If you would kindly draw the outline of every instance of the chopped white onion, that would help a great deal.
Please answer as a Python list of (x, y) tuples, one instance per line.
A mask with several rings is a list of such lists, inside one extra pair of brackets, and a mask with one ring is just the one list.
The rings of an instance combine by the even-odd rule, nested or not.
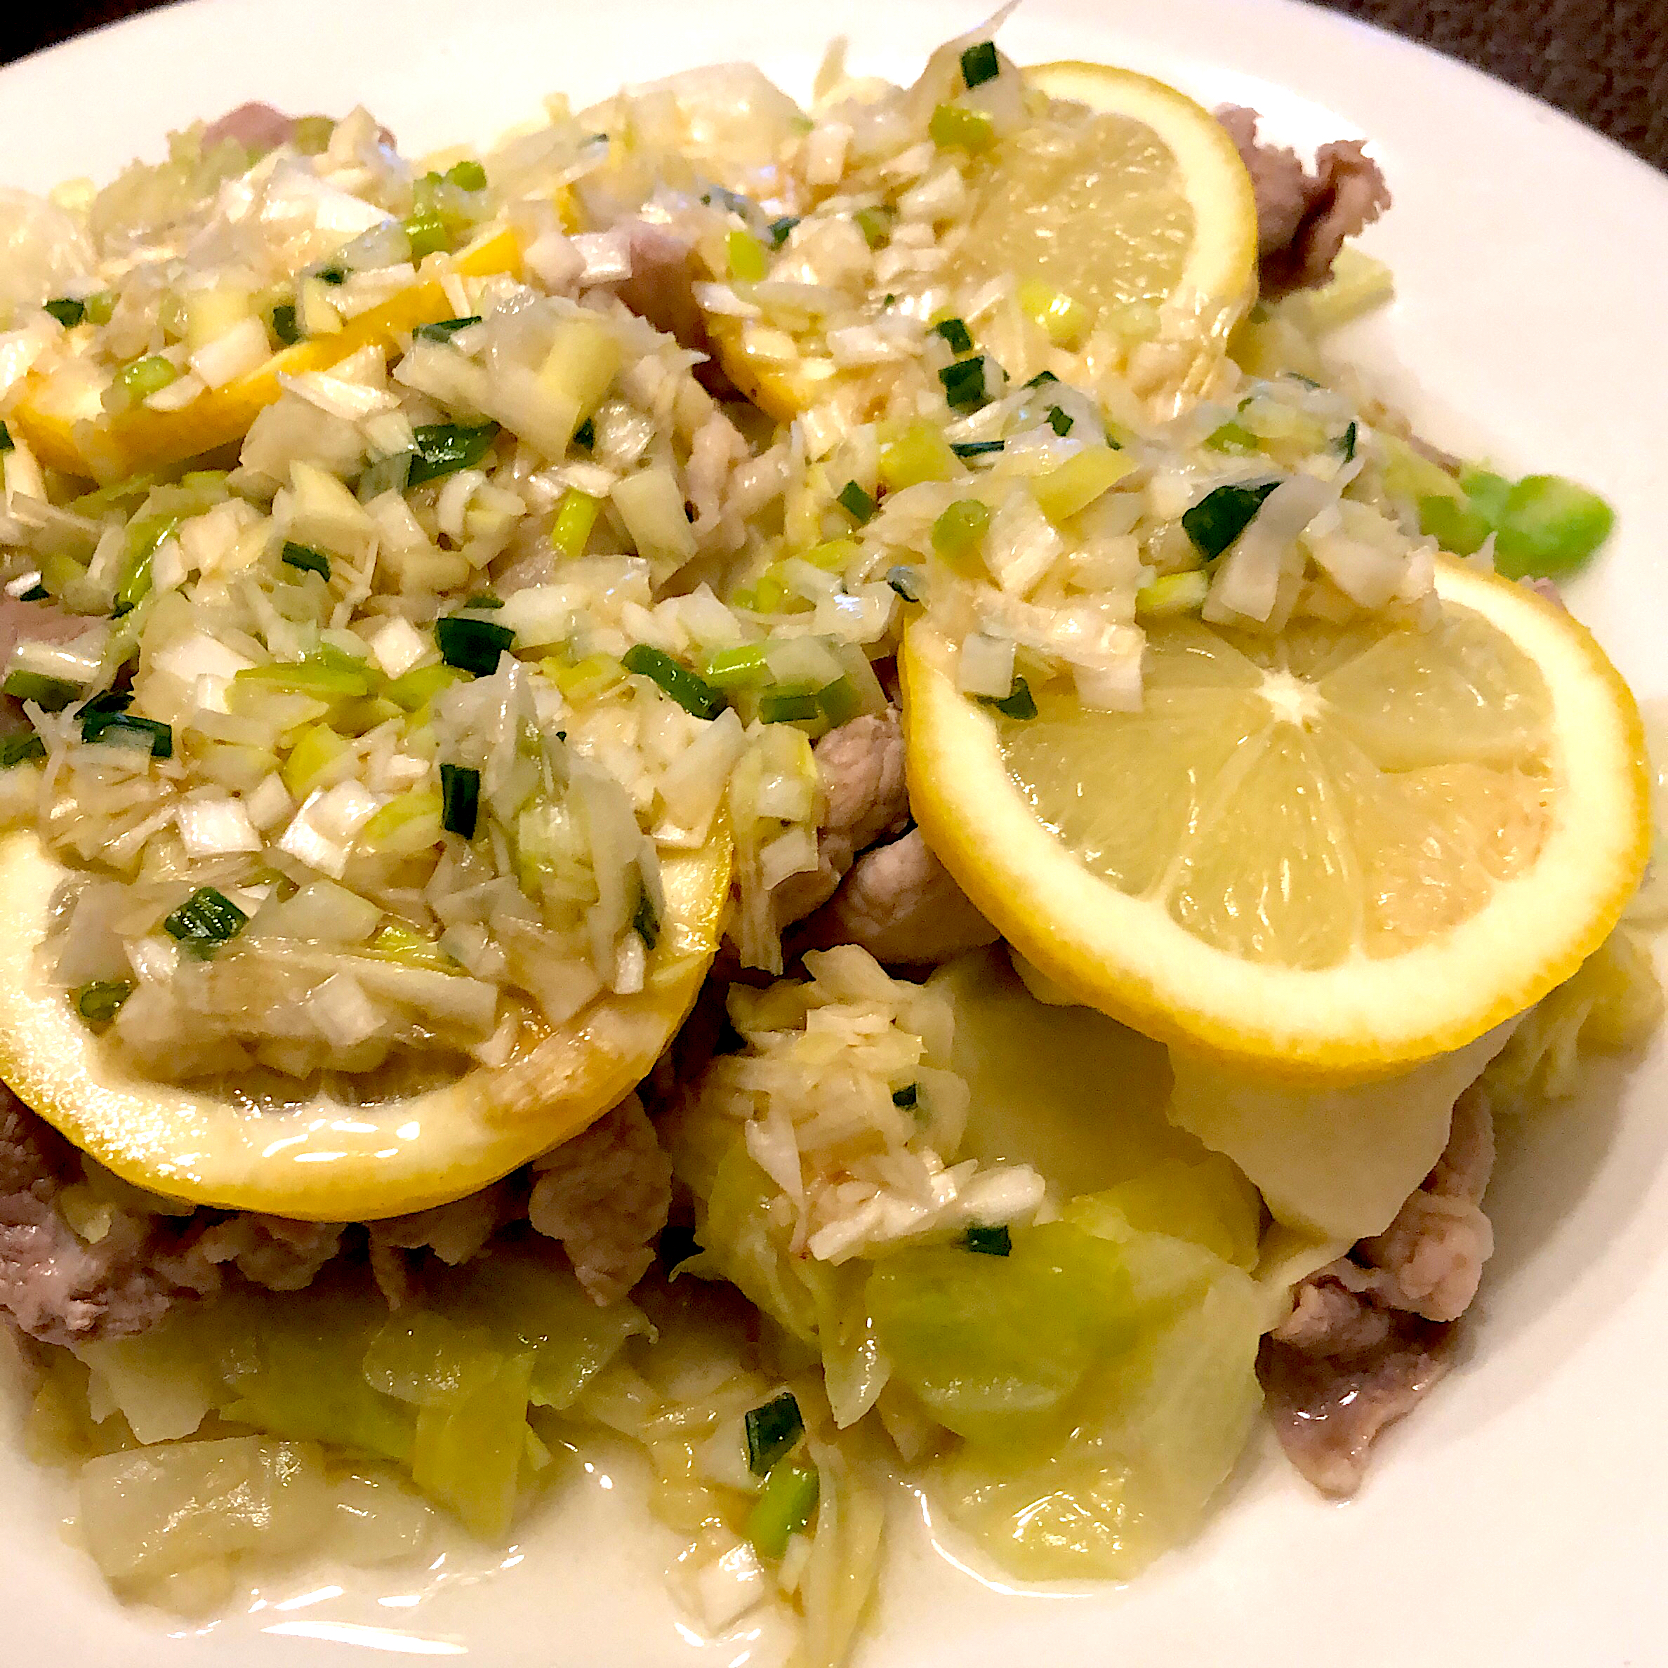
[(193, 858), (261, 851), (263, 842), (242, 802), (228, 796), (206, 797), (183, 799), (177, 807), (176, 822), (186, 854)]

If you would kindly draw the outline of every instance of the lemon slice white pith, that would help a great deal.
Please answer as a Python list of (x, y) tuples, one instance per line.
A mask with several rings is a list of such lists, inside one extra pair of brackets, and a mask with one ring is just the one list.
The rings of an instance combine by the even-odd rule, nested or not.
[(0, 1074), (17, 1095), (85, 1153), (130, 1182), (182, 1200), (310, 1220), (359, 1221), (405, 1213), (466, 1196), (578, 1132), (629, 1093), (659, 1057), (693, 1002), (714, 954), (730, 868), (729, 835), (715, 832), (703, 849), (662, 860), (666, 913), (646, 988), (633, 996), (606, 995), (502, 1068), (475, 1067), (454, 1081), (408, 1098), (351, 1106), (318, 1097), (297, 1109), (266, 1113), (239, 1105), (227, 1088), (209, 1090), (146, 1080), (123, 1064), (113, 1047), (90, 1034), (62, 992), (47, 984), (34, 952), (45, 936), (51, 899), (65, 873), (29, 831), (0, 839)]
[(1149, 634), (1145, 706), (1139, 714), (1083, 713), (1069, 698), (1043, 696), (1038, 720), (997, 720), (956, 692), (951, 647), (926, 620), (910, 628), (903, 657), (911, 805), (929, 843), (976, 903), (1022, 954), (1080, 999), (1160, 1038), (1289, 1075), (1376, 1075), (1461, 1046), (1566, 979), (1610, 930), (1643, 871), (1649, 832), (1641, 726), (1629, 691), (1589, 634), (1568, 615), (1519, 586), (1446, 562), (1437, 575), (1444, 617), (1430, 632), (1383, 625), (1298, 630), (1260, 644), (1187, 621)]

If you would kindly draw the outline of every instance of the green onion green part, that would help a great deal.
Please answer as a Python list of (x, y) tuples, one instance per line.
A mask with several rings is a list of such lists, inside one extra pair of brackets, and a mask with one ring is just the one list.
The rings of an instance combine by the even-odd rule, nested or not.
[(171, 724), (124, 712), (83, 716), (82, 737), (85, 742), (134, 747), (138, 749), (148, 748), (152, 758), (167, 759), (173, 755), (173, 738)]
[(572, 444), (585, 450), (593, 450), (596, 438), (594, 418), (588, 417), (573, 431)]
[(1181, 525), (1196, 549), (1208, 560), (1216, 559), (1235, 542), (1256, 514), (1262, 503), (1279, 484), (1277, 480), (1252, 485), (1230, 484), (1215, 489), (1182, 516)]
[(90, 1026), (101, 1027), (110, 1024), (135, 988), (133, 981), (121, 979), (91, 981), (80, 986), (75, 993), (74, 1000), (77, 1012)]
[(490, 449), (499, 431), (499, 425), (494, 421), (477, 426), (463, 426), (452, 424), (421, 425), (414, 430), (415, 451), (407, 484), (416, 486), (479, 463)]
[(1030, 379), (1024, 386), (1029, 389), (1039, 388), (1049, 383), (1059, 382), (1058, 377), (1052, 372), (1045, 369)]
[(443, 343), (448, 341), (459, 332), (482, 322), (480, 315), (471, 315), (417, 325), (413, 333), (414, 338)]
[(22, 763), (45, 756), (45, 745), (38, 735), (31, 733), (8, 737), (0, 741), (0, 770), (10, 769)]
[(645, 644), (637, 644), (628, 650), (621, 662), (627, 672), (647, 677), (667, 695), (693, 716), (708, 720), (716, 718), (727, 705), (725, 696), (692, 670), (683, 666), (662, 651)]
[(659, 942), (661, 931), (660, 917), (648, 887), (642, 880), (640, 875), (638, 901), (632, 917), (632, 926), (648, 951), (653, 951)]
[(953, 562), (973, 552), (983, 540), (990, 524), (991, 512), (987, 505), (976, 499), (964, 499), (952, 503), (934, 521), (930, 535), (933, 548), (938, 554)]
[(293, 345), (301, 340), (301, 332), (298, 321), (296, 305), (292, 303), (281, 303), (273, 307), (271, 318), (271, 328), (276, 339), (284, 346)]
[(76, 685), (66, 680), (23, 670), (12, 670), (0, 685), (0, 692), (23, 701), (32, 701), (48, 712), (57, 712), (79, 697), (81, 691)]
[(514, 630), (490, 622), (457, 616), (446, 616), (435, 622), (436, 640), (445, 663), (477, 676), (489, 676), (496, 670), (500, 655), (513, 647)]
[(799, 222), (799, 217), (791, 216), (784, 216), (772, 222), (767, 229), (773, 249), (778, 249), (783, 245), (794, 228)]
[(0, 454), (14, 449), (15, 444), (5, 423), (0, 422)]
[(977, 411), (990, 402), (990, 395), (987, 387), (986, 364), (984, 356), (974, 356), (960, 360), (939, 370), (938, 377), (944, 389), (946, 400), (952, 409), (965, 413)]
[(206, 958), (239, 934), (247, 924), (249, 917), (225, 895), (213, 887), (201, 887), (163, 921), (164, 928), (186, 952), (200, 958)]
[(914, 1107), (918, 1104), (919, 1096), (919, 1089), (918, 1084), (912, 1082), (893, 1092), (892, 1097), (893, 1104), (901, 1109), (906, 1109)]
[(282, 563), (295, 569), (317, 573), (328, 581), (331, 576), (331, 565), (328, 555), (314, 547), (286, 541), (283, 546), (281, 556)]
[(1346, 462), (1353, 460), (1357, 447), (1359, 427), (1357, 421), (1351, 420), (1337, 442), (1338, 451)]
[(1056, 405), (1048, 408), (1047, 419), (1049, 426), (1057, 436), (1063, 437), (1069, 434), (1074, 425), (1074, 419), (1060, 407)]
[(18, 600), (28, 602), (49, 600), (51, 595), (44, 585), (37, 583), (29, 589), (21, 593)]
[(474, 768), (442, 763), (439, 767), (442, 792), (442, 827), (447, 832), (458, 834), (465, 839), (473, 839), (478, 819), (480, 772)]
[(86, 319), (86, 306), (82, 300), (65, 297), (48, 300), (43, 305), (44, 310), (66, 328), (74, 328)]
[(970, 353), (973, 347), (973, 338), (965, 322), (960, 317), (950, 317), (940, 321), (932, 326), (932, 330), (942, 338), (955, 354), (960, 355)]
[(859, 525), (866, 524), (874, 515), (878, 507), (876, 498), (854, 480), (849, 480), (837, 495), (837, 501)]
[(1000, 453), (1005, 449), (1005, 441), (1000, 439), (959, 442), (951, 442), (951, 451), (959, 458), (963, 459)]
[(988, 1226), (971, 1224), (966, 1231), (963, 1241), (963, 1247), (970, 1252), (1001, 1257), (1008, 1257), (1012, 1250), (1010, 1228), (1005, 1225)]
[(989, 697), (977, 697), (981, 702), (1007, 717), (1017, 720), (1030, 720), (1037, 717), (1038, 709), (1026, 679), (1016, 675), (1009, 695), (1001, 698)]
[(746, 1412), (744, 1422), (749, 1469), (756, 1476), (767, 1476), (774, 1465), (788, 1453), (804, 1435), (805, 1426), (799, 1405), (792, 1392), (784, 1392), (768, 1402)]
[(921, 576), (917, 570), (907, 566), (899, 565), (892, 568), (885, 574), (886, 582), (900, 598), (909, 603), (919, 604), (923, 599)]
[(993, 42), (983, 41), (968, 47), (959, 55), (964, 85), (971, 90), (997, 77), (999, 73), (998, 54)]
[(770, 692), (760, 697), (759, 716), (763, 723), (791, 723), (814, 720), (822, 714), (817, 694), (811, 692)]
[(816, 1508), (820, 1490), (819, 1473), (815, 1467), (786, 1460), (773, 1467), (749, 1514), (746, 1535), (760, 1556), (779, 1560), (786, 1552), (791, 1536), (805, 1527)]
[(404, 450), (371, 461), (362, 472), (358, 480), (357, 493), (361, 502), (368, 503), (387, 492), (404, 493), (417, 455), (413, 451)]

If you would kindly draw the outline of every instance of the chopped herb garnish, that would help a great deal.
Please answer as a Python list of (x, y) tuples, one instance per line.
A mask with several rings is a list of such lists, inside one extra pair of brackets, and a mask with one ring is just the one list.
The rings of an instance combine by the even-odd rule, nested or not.
[(1254, 517), (1263, 502), (1276, 488), (1278, 480), (1253, 485), (1231, 484), (1216, 488), (1197, 504), (1183, 514), (1180, 523), (1192, 543), (1207, 560), (1214, 560), (1231, 546)]
[(214, 887), (201, 887), (163, 921), (164, 928), (186, 952), (199, 958), (206, 958), (241, 932), (249, 920), (245, 912)]
[(584, 450), (593, 450), (596, 438), (594, 418), (588, 417), (573, 431), (572, 444)]
[(816, 693), (802, 692), (770, 692), (760, 696), (759, 717), (763, 723), (791, 723), (814, 720), (820, 716), (821, 708)]
[(686, 1223), (669, 1222), (661, 1231), (656, 1246), (657, 1258), (662, 1268), (669, 1272), (700, 1253), (702, 1249), (697, 1240), (693, 1226)]
[(1358, 423), (1352, 419), (1336, 443), (1340, 454), (1346, 462), (1354, 459), (1358, 437)]
[(274, 335), (280, 343), (286, 346), (299, 343), (302, 334), (298, 322), (296, 305), (292, 303), (281, 303), (273, 307), (271, 318), (271, 326)]
[(660, 917), (648, 887), (640, 875), (638, 901), (633, 914), (632, 925), (648, 951), (653, 951), (658, 944), (661, 932)]
[(477, 426), (462, 426), (454, 424), (421, 425), (414, 430), (415, 453), (412, 459), (407, 485), (416, 486), (462, 469), (474, 467), (485, 456), (499, 432), (499, 425), (494, 421)]
[(172, 725), (126, 712), (118, 712), (104, 715), (82, 716), (82, 737), (85, 742), (124, 746), (148, 750), (152, 758), (167, 759), (173, 755)]
[(921, 576), (918, 571), (907, 566), (899, 565), (889, 569), (885, 576), (887, 583), (899, 597), (908, 602), (918, 604), (923, 600), (921, 581)]
[(501, 654), (510, 650), (514, 642), (514, 630), (494, 623), (457, 616), (446, 616), (435, 622), (436, 638), (444, 663), (478, 676), (487, 676), (495, 672)]
[(48, 712), (59, 712), (82, 693), (76, 684), (63, 679), (19, 669), (8, 673), (0, 687), (0, 692), (24, 701), (32, 701)]
[(896, 295), (889, 292), (883, 296), (881, 305), (883, 309), (888, 309), (896, 305), (898, 299)]
[(764, 1558), (779, 1559), (785, 1555), (791, 1537), (806, 1527), (817, 1506), (820, 1492), (820, 1477), (816, 1466), (785, 1460), (772, 1468), (749, 1513), (746, 1532), (755, 1551)]
[(772, 1400), (746, 1412), (744, 1422), (749, 1469), (756, 1476), (763, 1476), (798, 1443), (806, 1429), (799, 1405), (792, 1392), (783, 1392)]
[(872, 205), (859, 210), (853, 216), (854, 222), (871, 250), (878, 250), (890, 240), (893, 226), (898, 210), (888, 205)]
[(82, 323), (86, 316), (86, 308), (84, 302), (78, 299), (65, 297), (49, 300), (43, 304), (44, 309), (66, 328), (72, 328)]
[(989, 697), (977, 697), (981, 702), (1007, 717), (1018, 720), (1030, 720), (1037, 717), (1038, 709), (1026, 679), (1016, 675), (1009, 695), (1001, 698)]
[(4, 422), (0, 422), (0, 454), (14, 449), (15, 443), (10, 434), (9, 429)]
[(780, 249), (799, 222), (799, 216), (784, 216), (772, 222), (767, 229), (773, 249)]
[(114, 382), (132, 403), (137, 403), (168, 386), (177, 379), (179, 372), (173, 364), (161, 355), (150, 355), (132, 362), (115, 374)]
[(987, 1226), (974, 1224), (968, 1227), (963, 1239), (963, 1246), (968, 1252), (1007, 1258), (1011, 1253), (1011, 1234), (1008, 1225)]
[(480, 315), (471, 315), (422, 324), (416, 327), (413, 333), (415, 338), (442, 343), (449, 341), (455, 334), (482, 322)]
[(45, 745), (38, 735), (31, 733), (8, 737), (0, 741), (0, 770), (9, 769), (27, 761), (45, 757)]
[(407, 487), (416, 454), (408, 449), (373, 460), (367, 465), (360, 475), (357, 490), (360, 501), (367, 503), (388, 492), (403, 493)]
[(339, 264), (331, 264), (317, 269), (313, 276), (326, 285), (339, 286), (345, 283), (347, 276), (346, 268)]
[(1074, 419), (1058, 405), (1048, 407), (1047, 418), (1048, 424), (1056, 435), (1063, 437), (1069, 434), (1074, 425)]
[(963, 459), (1000, 453), (1005, 449), (1005, 441), (999, 439), (950, 443), (952, 452), (959, 458)]
[(986, 365), (983, 355), (960, 360), (939, 370), (938, 376), (943, 386), (947, 402), (952, 409), (965, 413), (977, 411), (990, 402), (990, 395), (987, 388)]
[(487, 184), (487, 175), (481, 163), (473, 159), (463, 159), (453, 164), (443, 176), (446, 181), (465, 191), (472, 192), (483, 190)]
[(463, 605), (465, 609), (491, 611), (501, 609), (504, 605), (503, 599), (490, 593), (484, 592), (475, 594), (468, 597)]
[(51, 593), (41, 584), (37, 583), (19, 595), (19, 600), (27, 602), (50, 600)]
[(912, 1082), (894, 1091), (891, 1098), (894, 1105), (901, 1109), (914, 1108), (919, 1102), (919, 1085)]
[(635, 644), (622, 658), (621, 663), (628, 672), (646, 677), (693, 716), (708, 720), (716, 718), (727, 705), (725, 696), (693, 671), (683, 666), (662, 651), (646, 644)]
[(932, 330), (944, 340), (954, 353), (961, 355), (971, 352), (973, 345), (973, 338), (965, 322), (960, 317), (951, 317), (942, 320), (932, 326)]
[(983, 41), (968, 47), (959, 55), (963, 79), (966, 87), (971, 90), (997, 77), (999, 73), (998, 53), (992, 41)]
[(931, 529), (930, 538), (934, 550), (953, 564), (961, 563), (973, 553), (982, 542), (989, 528), (991, 513), (989, 507), (976, 498), (953, 501), (935, 520)]
[(878, 507), (876, 498), (854, 480), (849, 480), (837, 495), (837, 501), (859, 525), (866, 524), (874, 515)]
[(331, 564), (328, 555), (314, 547), (292, 542), (285, 542), (282, 549), (281, 558), (282, 563), (295, 569), (317, 573), (328, 581), (331, 576)]
[(474, 768), (442, 763), (439, 767), (442, 792), (442, 825), (444, 830), (467, 839), (474, 838), (478, 817), (480, 773)]
[(1049, 383), (1058, 382), (1058, 377), (1050, 371), (1045, 369), (1026, 382), (1024, 386), (1029, 389), (1039, 388)]
[(133, 992), (135, 985), (129, 979), (91, 981), (79, 987), (74, 998), (77, 1011), (89, 1025), (101, 1027), (112, 1022), (122, 1006)]

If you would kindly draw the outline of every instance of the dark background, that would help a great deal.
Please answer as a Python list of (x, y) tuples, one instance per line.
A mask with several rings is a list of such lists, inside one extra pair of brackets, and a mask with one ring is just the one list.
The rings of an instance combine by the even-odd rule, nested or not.
[[(1387, 27), (1473, 64), (1551, 102), (1614, 138), (1657, 166), (1668, 171), (1668, 0), (1323, 0), (1335, 10)], [(19, 10), (0, 30), (0, 61), (17, 57), (90, 28), (151, 8), (146, 0), (105, 0), (101, 3), (65, 3)]]

